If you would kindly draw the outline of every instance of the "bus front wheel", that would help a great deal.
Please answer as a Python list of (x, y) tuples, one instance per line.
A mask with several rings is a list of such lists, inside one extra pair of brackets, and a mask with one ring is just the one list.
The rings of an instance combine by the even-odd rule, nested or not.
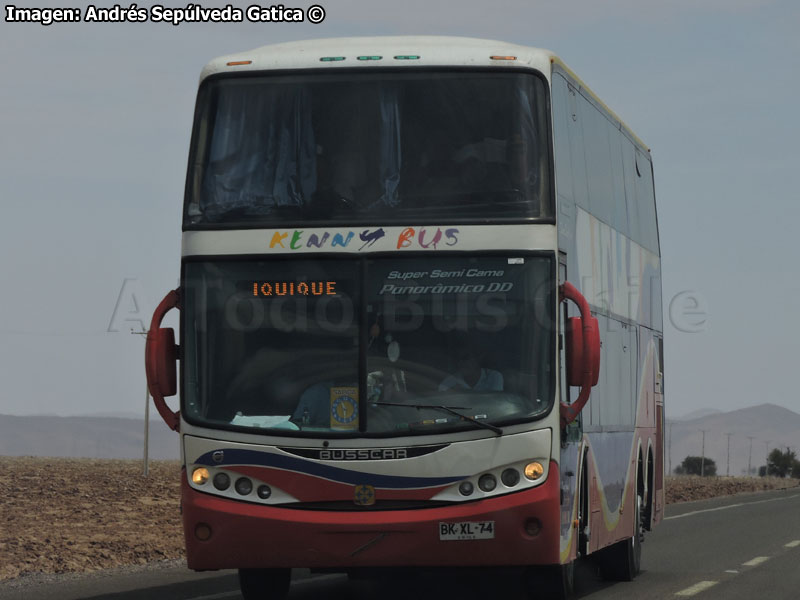
[(573, 596), (574, 590), (574, 573), (575, 565), (574, 561), (566, 564), (531, 567), (527, 568), (525, 587), (529, 598), (533, 599), (546, 598), (556, 600), (566, 600)]
[(617, 543), (600, 552), (600, 567), (603, 577), (608, 580), (625, 581), (632, 581), (640, 571), (641, 561), (642, 544), (644, 537), (644, 529), (642, 515), (642, 496), (637, 494), (635, 508), (635, 531), (632, 537)]
[(290, 585), (291, 569), (239, 569), (239, 578), (241, 593), (244, 600), (283, 600), (288, 594)]

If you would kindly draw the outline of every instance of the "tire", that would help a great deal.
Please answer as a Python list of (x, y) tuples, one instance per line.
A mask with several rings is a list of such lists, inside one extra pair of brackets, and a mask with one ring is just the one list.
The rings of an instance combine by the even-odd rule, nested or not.
[(291, 577), (291, 569), (239, 569), (239, 578), (241, 594), (244, 600), (283, 600), (288, 594)]
[(537, 600), (551, 599), (556, 600), (566, 600), (572, 596), (574, 592), (574, 561), (563, 565), (551, 565), (543, 567), (532, 567), (528, 568), (525, 579), (525, 589), (529, 598)]
[(641, 547), (644, 536), (642, 509), (642, 496), (636, 495), (635, 518), (636, 527), (634, 535), (630, 538), (619, 542), (602, 551), (600, 555), (600, 567), (602, 576), (606, 579), (617, 581), (632, 581), (640, 571), (641, 565)]

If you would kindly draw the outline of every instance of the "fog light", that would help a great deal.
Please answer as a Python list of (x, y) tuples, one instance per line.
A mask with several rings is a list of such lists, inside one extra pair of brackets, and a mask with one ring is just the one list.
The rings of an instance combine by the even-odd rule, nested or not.
[(213, 484), (215, 488), (221, 491), (226, 490), (230, 485), (230, 478), (227, 474), (223, 472), (219, 472), (214, 476), (213, 480)]
[(473, 493), (474, 489), (473, 484), (469, 481), (463, 481), (459, 486), (459, 492), (464, 496), (469, 496)]
[(260, 485), (257, 489), (257, 494), (259, 498), (264, 499), (268, 499), (271, 495), (271, 488), (267, 485)]
[(209, 472), (207, 468), (203, 467), (199, 467), (194, 469), (192, 473), (192, 482), (198, 485), (203, 485), (208, 481), (209, 477)]
[(541, 522), (536, 518), (531, 518), (526, 521), (524, 527), (525, 531), (529, 536), (534, 537), (538, 535), (541, 532), (542, 526)]
[(253, 488), (252, 482), (248, 478), (242, 477), (237, 479), (234, 486), (236, 491), (241, 495), (249, 495)]
[(489, 492), (493, 491), (496, 487), (497, 482), (495, 476), (491, 474), (484, 474), (479, 478), (478, 485), (481, 490), (485, 492)]
[(519, 473), (516, 469), (508, 468), (503, 471), (501, 475), (501, 479), (504, 485), (508, 487), (514, 487), (520, 481), (520, 477)]
[(535, 461), (526, 465), (524, 471), (525, 477), (529, 479), (534, 481), (538, 479), (543, 475), (544, 469), (541, 463)]
[(211, 530), (210, 526), (204, 523), (198, 523), (195, 528), (195, 535), (199, 540), (204, 541), (210, 539), (211, 535)]

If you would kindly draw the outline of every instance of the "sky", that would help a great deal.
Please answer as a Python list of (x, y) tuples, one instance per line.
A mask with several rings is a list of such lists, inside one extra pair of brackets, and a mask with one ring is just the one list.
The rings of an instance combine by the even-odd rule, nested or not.
[[(800, 412), (797, 395), (790, 383), (800, 357), (798, 258), (800, 119), (797, 104), (800, 93), (800, 4), (793, 0), (581, 0), (409, 1), (397, 2), (318, 0), (327, 14), (322, 24), (299, 23), (56, 23), (48, 26), (0, 21), (0, 401), (0, 415), (142, 413), (145, 390), (142, 336), (130, 334), (131, 327), (146, 326), (159, 299), (177, 285), (180, 260), (180, 215), (197, 80), (203, 65), (214, 57), (282, 41), (358, 35), (458, 34), (553, 49), (652, 149), (661, 240), (665, 325), (665, 383), (667, 416), (676, 417), (700, 408), (728, 410), (770, 402)], [(46, 6), (87, 8), (78, 2)], [(308, 7), (288, 0), (284, 6)], [(164, 324), (176, 326), (173, 315)]]

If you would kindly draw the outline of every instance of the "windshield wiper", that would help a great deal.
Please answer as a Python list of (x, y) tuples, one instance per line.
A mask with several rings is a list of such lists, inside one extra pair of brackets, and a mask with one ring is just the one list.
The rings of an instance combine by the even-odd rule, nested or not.
[(459, 413), (456, 409), (463, 410), (469, 410), (469, 407), (438, 405), (407, 404), (403, 403), (382, 402), (372, 402), (372, 404), (382, 406), (396, 406), (414, 408), (418, 410), (425, 409), (436, 409), (456, 416), (490, 430), (499, 435), (503, 435), (503, 430), (498, 427), (463, 414)]

